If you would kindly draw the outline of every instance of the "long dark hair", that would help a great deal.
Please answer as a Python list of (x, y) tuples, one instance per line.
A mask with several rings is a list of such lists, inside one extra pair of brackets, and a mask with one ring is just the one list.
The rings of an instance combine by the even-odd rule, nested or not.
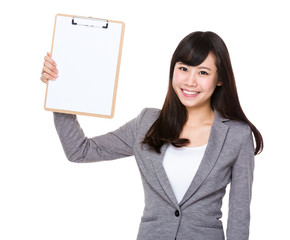
[(165, 101), (158, 118), (148, 131), (142, 143), (147, 144), (153, 148), (156, 152), (160, 153), (160, 148), (166, 143), (170, 143), (176, 147), (180, 147), (186, 145), (190, 140), (179, 137), (188, 117), (186, 108), (180, 101), (173, 88), (172, 83), (173, 73), (176, 62), (181, 62), (191, 66), (196, 66), (202, 63), (211, 51), (216, 56), (216, 65), (218, 73), (218, 81), (222, 82), (222, 86), (216, 88), (211, 98), (211, 106), (218, 111), (226, 118), (245, 122), (249, 125), (254, 135), (256, 144), (255, 155), (263, 151), (263, 139), (260, 133), (254, 125), (248, 120), (241, 107), (239, 100), (233, 71), (228, 50), (223, 40), (216, 34), (212, 32), (193, 32), (185, 37), (178, 45), (173, 55), (171, 60), (168, 91), (166, 96)]

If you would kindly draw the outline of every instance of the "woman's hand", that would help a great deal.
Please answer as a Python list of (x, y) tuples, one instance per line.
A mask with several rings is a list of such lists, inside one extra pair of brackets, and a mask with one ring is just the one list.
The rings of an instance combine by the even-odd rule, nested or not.
[(44, 59), (44, 65), (42, 70), (41, 77), (40, 78), (42, 82), (47, 83), (49, 79), (50, 80), (56, 80), (58, 76), (58, 72), (55, 61), (51, 58), (51, 54), (49, 53), (48, 52)]

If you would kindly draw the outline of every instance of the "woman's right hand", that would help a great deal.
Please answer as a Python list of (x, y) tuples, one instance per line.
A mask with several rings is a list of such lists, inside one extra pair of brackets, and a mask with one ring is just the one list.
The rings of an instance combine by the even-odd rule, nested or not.
[(44, 59), (44, 63), (40, 79), (41, 79), (42, 82), (47, 83), (49, 79), (50, 80), (56, 80), (58, 76), (58, 70), (55, 61), (51, 58), (51, 54), (49, 53), (48, 52)]

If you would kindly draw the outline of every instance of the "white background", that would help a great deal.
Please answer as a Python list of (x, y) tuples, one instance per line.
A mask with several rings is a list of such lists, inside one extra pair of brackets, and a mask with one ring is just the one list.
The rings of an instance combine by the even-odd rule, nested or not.
[[(214, 1), (179, 1), (95, 0), (70, 1), (53, 0), (49, 1), (31, 0), (1, 1), (0, 12), (0, 75), (1, 79), (0, 94), (1, 113), (0, 192), (0, 239), (6, 240), (27, 239), (33, 240), (60, 239), (81, 240), (102, 239), (135, 239), (143, 207), (143, 193), (140, 177), (134, 158), (129, 158), (116, 161), (90, 164), (75, 164), (66, 160), (54, 128), (52, 113), (43, 110), (45, 86), (39, 79), (45, 53), (50, 51), (55, 13), (61, 13), (121, 20), (126, 23), (125, 35), (115, 115), (113, 120), (89, 117), (79, 117), (80, 123), (88, 136), (93, 136), (113, 130), (134, 117), (145, 107), (161, 107), (167, 90), (170, 58), (179, 41), (190, 32), (198, 30), (210, 30), (219, 34), (225, 41), (230, 52), (235, 73), (241, 103), (249, 119), (256, 125), (263, 135), (265, 142), (265, 151), (256, 158), (255, 178), (253, 189), (251, 230), (251, 240), (290, 240), (289, 223), (290, 208), (289, 185), (290, 181), (289, 166), (289, 113), (289, 29), (290, 15), (287, 1), (228, 1), (224, 0)], [(223, 222), (226, 223), (227, 203), (225, 198)]]

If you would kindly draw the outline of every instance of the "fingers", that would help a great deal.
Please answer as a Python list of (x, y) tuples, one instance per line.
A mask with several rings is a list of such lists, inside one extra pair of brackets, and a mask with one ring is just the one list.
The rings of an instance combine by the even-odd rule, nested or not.
[(58, 76), (58, 69), (57, 69), (55, 61), (51, 58), (51, 54), (47, 53), (47, 54), (44, 59), (44, 63), (40, 79), (41, 79), (42, 82), (47, 83), (49, 79), (50, 80), (56, 80)]
[(45, 59), (46, 62), (49, 63), (55, 67), (56, 67), (56, 63), (55, 62), (52, 58), (50, 53), (47, 53), (47, 54), (44, 59)]
[(56, 79), (58, 76), (58, 72), (57, 68), (50, 65), (46, 63), (45, 63), (43, 68), (43, 72), (48, 74), (54, 78)]

